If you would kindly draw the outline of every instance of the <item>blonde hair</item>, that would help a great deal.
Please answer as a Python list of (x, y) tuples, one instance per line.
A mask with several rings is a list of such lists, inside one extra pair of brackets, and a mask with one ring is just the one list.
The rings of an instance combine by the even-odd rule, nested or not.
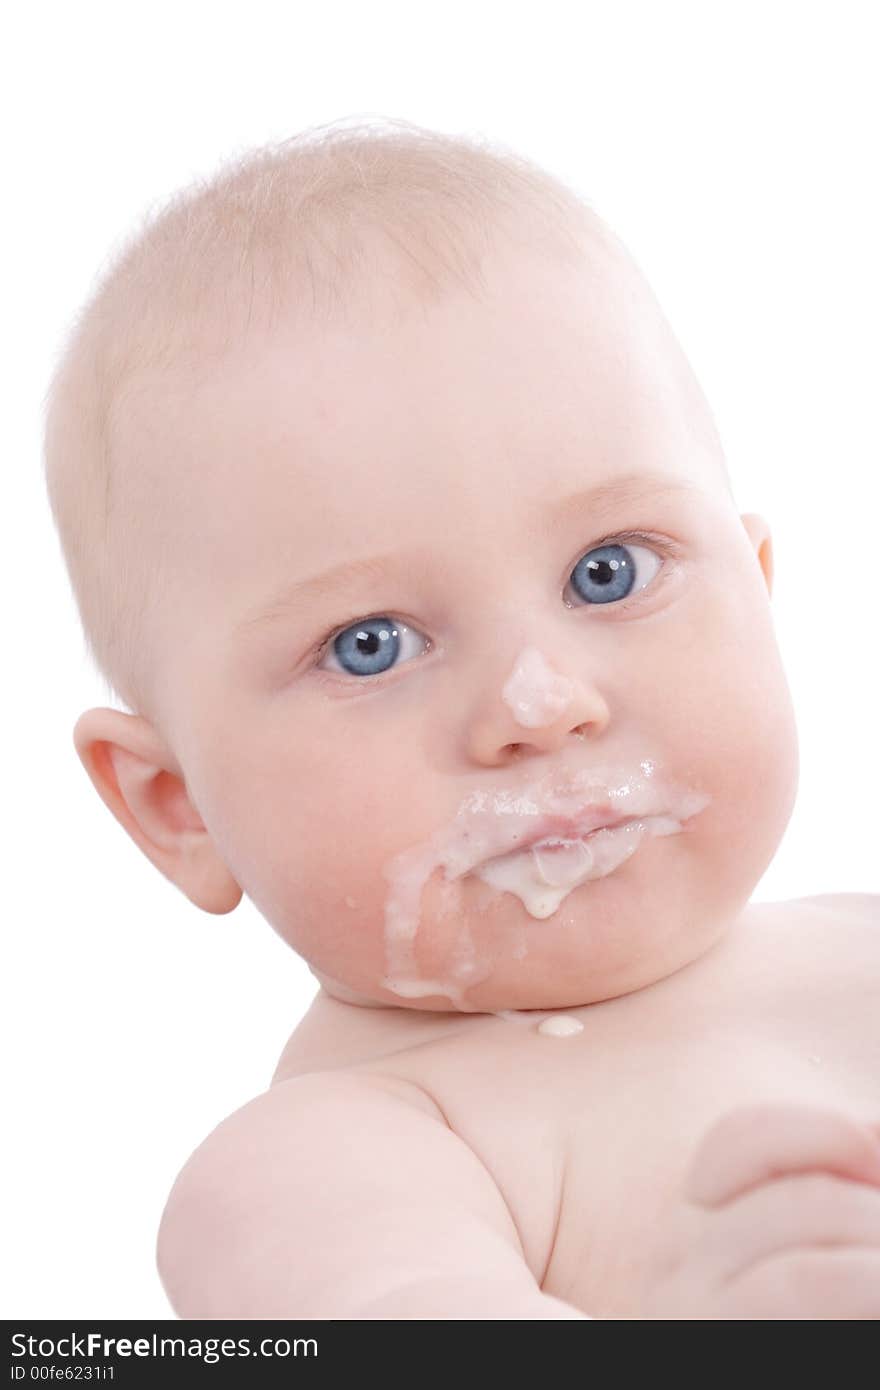
[(143, 368), (165, 367), (180, 353), (202, 361), (283, 310), (322, 322), (344, 317), (368, 285), (374, 295), (379, 263), (380, 291), (433, 301), (453, 286), (479, 288), (481, 259), (500, 232), (574, 263), (583, 256), (585, 230), (594, 245), (612, 246), (614, 237), (584, 200), (532, 162), (481, 137), (440, 134), (401, 120), (381, 120), (311, 127), (286, 140), (236, 154), (207, 179), (198, 178), (147, 214), (100, 270), (62, 345), (45, 397), (44, 465), (48, 498), (90, 657), (112, 693), (133, 711), (151, 714), (153, 654), (149, 627), (169, 568), (139, 523), (136, 481), (114, 445), (114, 421), (125, 413), (126, 389)]

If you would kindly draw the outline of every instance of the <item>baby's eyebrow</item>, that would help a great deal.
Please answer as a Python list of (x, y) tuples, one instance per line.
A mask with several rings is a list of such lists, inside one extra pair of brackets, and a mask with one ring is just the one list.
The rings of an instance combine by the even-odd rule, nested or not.
[[(289, 582), (239, 620), (234, 629), (235, 637), (251, 634), (281, 618), (287, 619), (329, 597), (342, 597), (394, 572), (417, 568), (425, 562), (424, 551), (402, 550), (344, 562), (310, 578)], [(556, 501), (549, 510), (548, 521), (558, 520), (570, 512), (589, 511), (591, 523), (612, 512), (622, 504), (656, 499), (660, 495), (680, 493), (695, 494), (704, 490), (696, 481), (651, 473), (630, 473), (572, 493)]]

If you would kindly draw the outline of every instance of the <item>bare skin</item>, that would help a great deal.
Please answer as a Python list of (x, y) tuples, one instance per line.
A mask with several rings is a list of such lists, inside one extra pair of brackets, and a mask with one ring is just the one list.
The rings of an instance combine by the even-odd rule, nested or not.
[[(204, 911), (229, 912), (246, 892), (278, 933), (309, 962), (322, 988), (285, 1052), (269, 1090), (220, 1125), (186, 1164), (169, 1198), (159, 1237), (159, 1272), (181, 1317), (701, 1317), (878, 1316), (878, 1235), (867, 1282), (832, 1269), (767, 1283), (766, 1233), (808, 1265), (818, 1220), (826, 1240), (875, 1229), (880, 1190), (871, 1125), (880, 1124), (877, 900), (856, 895), (759, 907), (748, 902), (789, 821), (798, 782), (795, 720), (771, 622), (771, 532), (760, 515), (738, 516), (721, 481), (717, 441), (677, 347), (626, 267), (565, 268), (501, 256), (480, 303), (453, 295), (430, 310), (312, 337), (278, 326), (187, 380), (145, 382), (119, 425), (130, 458), (147, 439), (141, 506), (152, 504), (178, 566), (169, 606), (156, 615), (158, 717), (89, 710), (75, 728), (76, 747), (103, 800), (151, 861)], [(684, 832), (646, 840), (620, 868), (572, 889), (557, 912), (538, 921), (517, 897), (466, 872), (451, 885), (433, 872), (420, 890), (412, 966), (425, 992), (407, 996), (388, 962), (388, 865), (453, 823), (464, 798), (511, 796), (565, 770), (638, 765), (647, 756), (706, 803)], [(393, 576), (360, 576), (349, 594), (252, 621), (280, 585), (406, 545), (410, 558)], [(568, 583), (577, 561), (608, 538), (636, 533), (638, 596), (599, 607)], [(523, 650), (534, 650), (571, 695), (556, 716), (525, 726), (502, 693)], [(340, 665), (337, 638), (378, 614), (407, 631), (394, 666), (368, 679)], [(662, 487), (600, 514), (582, 503), (549, 513), (569, 493), (650, 473)], [(584, 1029), (571, 1038), (538, 1035), (526, 1011), (574, 1015)], [(796, 1187), (804, 1165), (829, 1173), (834, 1192)], [(464, 930), (476, 973), (456, 995)], [(747, 1202), (747, 1185), (766, 1186), (775, 1216)], [(734, 1126), (722, 1144), (711, 1139), (717, 1121)], [(173, 462), (173, 495), (161, 482)]]
[[(582, 1034), (561, 1038), (538, 1035), (534, 1022), (359, 1008), (320, 993), (283, 1053), (270, 1090), (219, 1127), (185, 1167), (166, 1209), (158, 1253), (167, 1291), (181, 1316), (274, 1315), (373, 1318), (877, 1318), (880, 1314), (880, 1108), (877, 963), (880, 899), (861, 894), (753, 906), (714, 950), (665, 981), (623, 998), (566, 1012), (584, 1021)], [(834, 1241), (823, 1268), (814, 1269), (819, 1242)], [(204, 1199), (222, 1174), (223, 1204)]]

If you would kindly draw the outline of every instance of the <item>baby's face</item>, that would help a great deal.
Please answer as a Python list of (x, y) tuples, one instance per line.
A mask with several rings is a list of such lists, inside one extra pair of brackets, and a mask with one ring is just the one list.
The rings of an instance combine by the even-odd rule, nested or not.
[[(770, 549), (760, 517), (740, 519), (722, 482), (716, 445), (672, 345), (624, 273), (563, 268), (510, 252), (489, 266), (483, 301), (450, 292), (436, 307), (333, 331), (291, 326), (251, 339), (180, 392), (173, 411), (131, 418), (172, 480), (161, 515), (180, 563), (163, 632), (163, 725), (215, 850), (259, 910), (339, 997), (433, 1009), (554, 1008), (605, 999), (662, 978), (707, 950), (734, 920), (772, 857), (792, 810), (798, 773), (795, 726), (769, 605)], [(592, 826), (630, 815), (628, 826), (585, 839)], [(540, 852), (525, 847), (544, 828)]]

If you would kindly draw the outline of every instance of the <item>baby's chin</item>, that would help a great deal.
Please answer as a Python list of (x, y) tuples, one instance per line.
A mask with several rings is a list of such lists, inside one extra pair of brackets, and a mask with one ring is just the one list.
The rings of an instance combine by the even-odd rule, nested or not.
[(554, 910), (541, 917), (533, 916), (515, 895), (466, 879), (447, 884), (434, 875), (421, 893), (417, 930), (395, 934), (364, 931), (358, 938), (362, 950), (357, 957), (342, 951), (338, 939), (335, 955), (324, 955), (319, 968), (309, 965), (327, 994), (343, 1002), (366, 1007), (464, 1014), (528, 1010), (570, 1009), (612, 999), (655, 985), (705, 954), (725, 932), (729, 914), (699, 898), (701, 886), (680, 872), (675, 882), (655, 871), (636, 874), (628, 864), (617, 873), (577, 888)]
[(372, 997), (358, 992), (324, 972), (319, 970), (313, 965), (309, 963), (309, 969), (320, 985), (323, 992), (330, 997), (341, 1002), (367, 1008), (383, 1008), (388, 1007), (388, 1003), (377, 996)]
[(705, 939), (678, 942), (676, 947), (641, 953), (624, 961), (607, 962), (604, 969), (584, 964), (579, 968), (569, 959), (564, 963), (522, 959), (498, 963), (478, 978), (479, 970), (432, 977), (426, 974), (393, 982), (377, 979), (357, 989), (334, 976), (309, 966), (325, 994), (338, 1001), (361, 1008), (394, 1009), (410, 1012), (495, 1014), (513, 1011), (573, 1009), (617, 998), (657, 984), (703, 955), (715, 942)]

